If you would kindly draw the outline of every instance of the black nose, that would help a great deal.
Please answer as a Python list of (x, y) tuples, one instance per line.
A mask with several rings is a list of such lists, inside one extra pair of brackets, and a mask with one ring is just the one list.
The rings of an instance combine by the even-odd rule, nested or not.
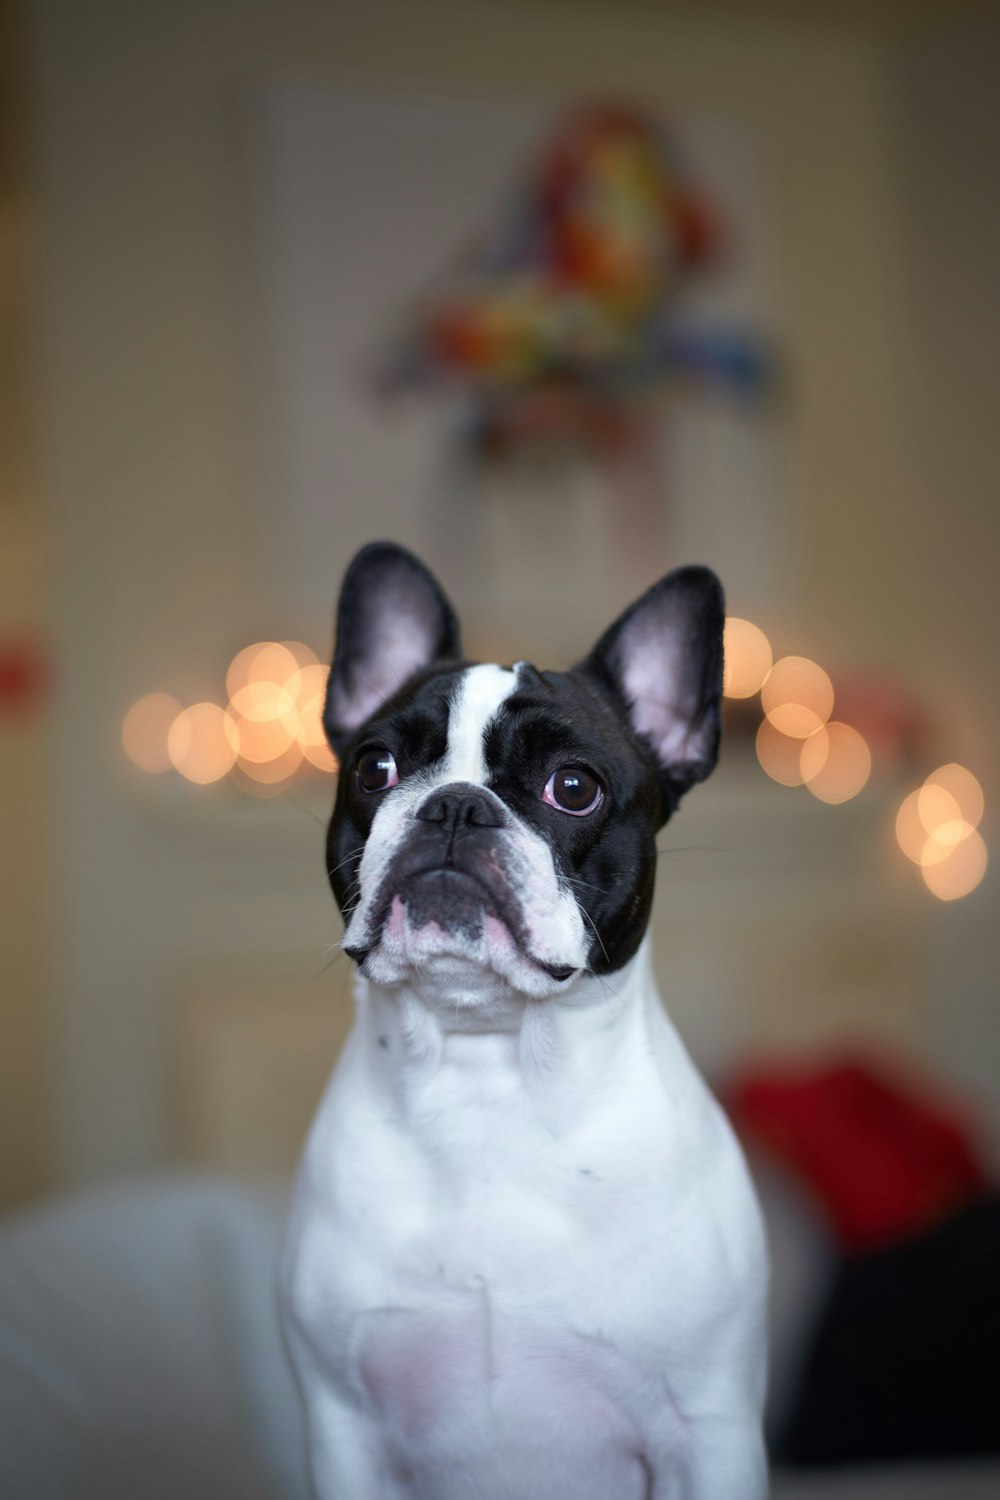
[(484, 790), (469, 783), (455, 783), (433, 793), (417, 811), (414, 816), (420, 821), (442, 825), (444, 832), (451, 833), (464, 826), (500, 828), (506, 822), (501, 803)]

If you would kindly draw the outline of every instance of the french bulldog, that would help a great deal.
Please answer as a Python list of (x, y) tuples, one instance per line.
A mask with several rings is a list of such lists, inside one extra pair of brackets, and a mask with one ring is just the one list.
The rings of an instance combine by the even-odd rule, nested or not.
[(376, 542), (357, 554), (344, 579), (323, 722), (341, 771), (326, 847), (329, 876), (346, 925), (341, 946), (356, 966), (356, 1020), (310, 1132), (295, 1191), (281, 1274), (282, 1319), (306, 1409), (313, 1483), (319, 1500), (762, 1500), (768, 1485), (760, 1418), (765, 1384), (766, 1253), (760, 1215), (738, 1144), (665, 1013), (653, 975), (647, 936), (657, 862), (656, 836), (684, 793), (714, 768), (720, 732), (723, 600), (717, 577), (703, 566), (672, 571), (626, 611), (572, 671), (465, 662), (454, 611), (429, 570), (400, 546)]

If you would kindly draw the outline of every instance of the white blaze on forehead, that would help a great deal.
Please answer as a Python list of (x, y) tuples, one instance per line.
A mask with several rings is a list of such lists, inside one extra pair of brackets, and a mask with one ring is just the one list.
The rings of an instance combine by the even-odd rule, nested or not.
[(448, 740), (443, 777), (446, 782), (461, 781), (482, 785), (486, 783), (485, 738), (487, 729), (517, 686), (517, 671), (494, 665), (479, 665), (468, 669), (458, 685), (449, 714)]

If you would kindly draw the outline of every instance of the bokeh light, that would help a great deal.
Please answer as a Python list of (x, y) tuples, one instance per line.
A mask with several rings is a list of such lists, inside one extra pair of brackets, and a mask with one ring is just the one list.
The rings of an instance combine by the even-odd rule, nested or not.
[(168, 740), (169, 758), (174, 766), (186, 779), (199, 784), (207, 784), (218, 780), (229, 772), (235, 763), (240, 746), (239, 733), (231, 715), (218, 705), (210, 702), (200, 702), (178, 713), (169, 729)]
[(850, 725), (837, 721), (831, 721), (801, 742), (800, 765), (803, 780), (809, 791), (820, 800), (830, 804), (842, 803), (857, 795), (869, 780), (872, 762), (871, 753), (863, 736)]
[(136, 766), (149, 774), (160, 774), (170, 769), (172, 762), (168, 747), (169, 729), (183, 706), (178, 700), (165, 692), (155, 692), (138, 699), (126, 714), (122, 728), (122, 741), (127, 755)]
[(801, 786), (804, 780), (801, 765), (802, 740), (786, 735), (776, 728), (770, 719), (765, 718), (759, 726), (756, 738), (756, 752), (761, 766), (772, 779), (783, 785), (791, 787)]
[(903, 853), (919, 866), (927, 888), (941, 900), (952, 901), (968, 894), (980, 884), (987, 867), (987, 848), (976, 827), (984, 812), (984, 797), (980, 784), (973, 774), (957, 763), (948, 763), (930, 774), (921, 786), (906, 797), (898, 810), (896, 821), (896, 836)]
[(298, 699), (302, 704), (318, 696), (324, 698), (330, 669), (328, 665), (320, 663), (315, 663), (303, 668), (300, 674), (297, 692)]
[(933, 837), (927, 840), (928, 846), (938, 846), (929, 850), (930, 857), (921, 861), (921, 872), (928, 889), (941, 900), (948, 901), (955, 900), (967, 895), (979, 885), (986, 871), (988, 860), (986, 846), (978, 831), (966, 823), (967, 832), (939, 858), (940, 843)]
[(266, 644), (251, 659), (247, 667), (248, 683), (233, 699), (233, 707), (246, 716), (247, 730), (239, 761), (240, 770), (260, 786), (275, 786), (291, 778), (303, 764), (304, 752), (301, 740), (304, 728), (302, 716), (303, 703), (316, 694), (320, 681), (325, 682), (325, 674), (314, 653), (300, 641)]
[(304, 749), (326, 743), (322, 720), (328, 670), (325, 666), (318, 665), (302, 671), (297, 702), (298, 722), (297, 736)]
[(241, 752), (238, 758), (239, 769), (253, 781), (266, 785), (273, 785), (287, 780), (294, 775), (302, 763), (303, 751), (296, 740), (291, 740), (282, 751), (262, 761), (246, 757)]
[(961, 809), (956, 799), (944, 788), (925, 781), (917, 794), (917, 808), (920, 821), (926, 833), (932, 834), (945, 823), (961, 821)]
[(288, 690), (293, 699), (296, 693), (301, 666), (295, 653), (284, 643), (272, 642), (264, 645), (249, 664), (248, 679), (249, 684), (273, 683)]
[(237, 715), (233, 717), (239, 734), (241, 762), (264, 764), (282, 755), (297, 742), (295, 734), (290, 732), (280, 717), (261, 720)]
[(275, 719), (290, 720), (290, 733), (295, 733), (297, 725), (296, 697), (284, 683), (269, 679), (255, 679), (239, 690), (230, 700), (231, 711), (255, 722), (265, 722)]
[(257, 675), (253, 670), (254, 663), (262, 651), (275, 644), (261, 641), (252, 644), (240, 650), (233, 659), (227, 670), (226, 681), (227, 694), (231, 699)]
[(984, 794), (979, 781), (969, 770), (957, 763), (952, 762), (939, 767), (925, 779), (925, 787), (938, 787), (951, 796), (959, 810), (959, 816), (974, 828), (978, 826), (984, 812)]
[(239, 769), (257, 785), (274, 785), (289, 778), (303, 762), (329, 773), (336, 771), (336, 761), (328, 749), (322, 727), (322, 710), (329, 668), (318, 661), (314, 652), (300, 641), (258, 642), (238, 653), (230, 665), (226, 680), (230, 693), (230, 710), (240, 735)]
[(300, 668), (308, 667), (317, 665), (319, 661), (317, 654), (306, 643), (296, 640), (287, 640), (281, 643), (285, 649), (293, 656)]
[[(271, 641), (259, 641), (239, 650), (227, 669), (226, 690), (231, 699), (243, 688), (255, 681), (272, 681), (285, 685), (303, 669), (316, 663), (316, 654), (303, 643), (296, 641), (279, 642)], [(294, 694), (295, 687), (293, 683), (290, 687)]]
[(895, 828), (897, 840), (902, 851), (906, 857), (916, 864), (920, 864), (928, 833), (919, 815), (920, 788), (909, 793), (902, 803), (897, 813)]
[(771, 646), (764, 632), (751, 622), (739, 617), (727, 617), (724, 630), (724, 665), (723, 692), (725, 696), (739, 699), (751, 697), (761, 689), (771, 668), (773, 658)]
[(303, 671), (300, 689), (298, 741), (305, 759), (314, 767), (328, 773), (335, 773), (338, 767), (336, 759), (328, 746), (322, 722), (328, 666), (318, 665)]
[(960, 819), (946, 821), (939, 826), (926, 838), (919, 862), (923, 868), (941, 861), (949, 857), (955, 847), (974, 832), (972, 825)]
[(230, 710), (239, 731), (241, 760), (264, 763), (281, 755), (295, 743), (299, 725), (298, 714), (294, 698), (283, 685), (273, 681), (252, 681), (237, 692), (230, 701)]
[(339, 762), (324, 739), (322, 743), (314, 745), (300, 743), (304, 759), (315, 768), (329, 774), (336, 774), (339, 769)]
[(127, 755), (142, 769), (156, 773), (173, 767), (191, 781), (207, 785), (237, 768), (244, 784), (270, 793), (306, 765), (332, 775), (338, 765), (326, 742), (321, 721), (329, 667), (319, 662), (315, 653), (301, 641), (258, 641), (236, 653), (225, 675), (230, 698), (226, 709), (205, 701), (186, 709), (168, 693), (149, 694), (132, 706), (123, 723), (122, 736)]
[(834, 694), (830, 678), (822, 668), (807, 658), (788, 655), (774, 664), (761, 690), (761, 700), (766, 716), (775, 729), (786, 735), (802, 739), (816, 732), (829, 718), (833, 708)]
[(316, 653), (309, 647), (301, 642), (292, 640), (281, 643), (284, 650), (288, 652), (296, 662), (297, 670), (285, 677), (285, 685), (295, 698), (302, 692), (302, 675), (318, 667), (319, 663)]

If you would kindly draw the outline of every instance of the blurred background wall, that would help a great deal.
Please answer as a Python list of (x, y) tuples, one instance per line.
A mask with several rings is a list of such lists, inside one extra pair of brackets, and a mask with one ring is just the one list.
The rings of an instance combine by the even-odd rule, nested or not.
[[(279, 503), (258, 460), (259, 359), (246, 325), (256, 288), (247, 224), (247, 123), (260, 90), (292, 83), (552, 106), (594, 95), (634, 95), (675, 115), (724, 120), (748, 146), (778, 285), (773, 314), (793, 388), (776, 430), (781, 599), (764, 622), (789, 651), (891, 670), (939, 707), (949, 735), (938, 759), (964, 761), (995, 800), (997, 586), (1000, 350), (1000, 130), (995, 99), (1000, 33), (992, 7), (970, 3), (698, 3), (324, 3), (320, 0), (25, 1), (12, 17), (5, 83), (3, 211), (4, 466), (0, 499), (0, 626), (51, 652), (52, 688), (37, 710), (9, 716), (2, 730), (0, 925), (4, 956), (0, 1065), (7, 1201), (53, 1186), (198, 1156), (238, 1168), (287, 1164), (348, 1011), (343, 963), (319, 974), (339, 930), (324, 878), (319, 823), (331, 792), (260, 802), (145, 781), (122, 757), (119, 726), (131, 701), (162, 686), (186, 702), (216, 696), (232, 652), (252, 639), (299, 636), (324, 651), (329, 623), (279, 597), (269, 544)], [(667, 998), (700, 1061), (716, 1070), (749, 1053), (867, 1037), (968, 1090), (995, 1142), (1000, 1131), (1000, 1021), (993, 979), (995, 878), (958, 903), (935, 903), (894, 848), (892, 819), (905, 787), (881, 783), (841, 810), (810, 803), (733, 758), (669, 831), (681, 853), (665, 869), (656, 921)], [(339, 547), (329, 558), (330, 604), (350, 553), (372, 535), (393, 534), (438, 561), (438, 540), (421, 532), (409, 494), (331, 493)], [(571, 582), (591, 603), (594, 635), (621, 607), (596, 559)], [(446, 579), (476, 643), (477, 578)], [(726, 537), (688, 538), (726, 579)], [(647, 582), (685, 557), (650, 558)]]

